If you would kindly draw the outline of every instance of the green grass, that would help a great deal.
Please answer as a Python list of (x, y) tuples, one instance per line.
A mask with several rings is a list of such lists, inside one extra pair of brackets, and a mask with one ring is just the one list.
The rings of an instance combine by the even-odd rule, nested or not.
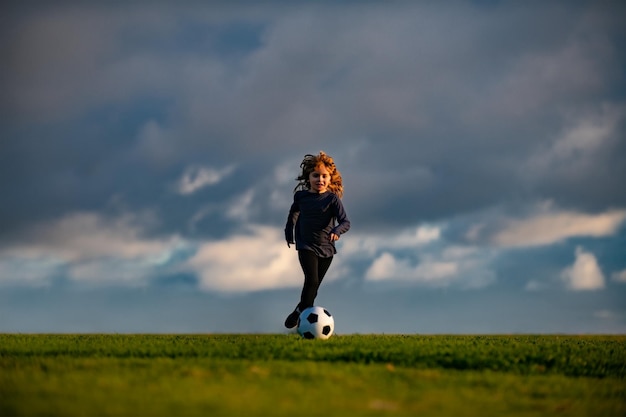
[(380, 415), (401, 416), (487, 416), (515, 415), (626, 416), (626, 336), (466, 336), (360, 335), (334, 336), (327, 341), (305, 340), (295, 335), (30, 335), (0, 334), (0, 416), (40, 415), (197, 416), (314, 416)]

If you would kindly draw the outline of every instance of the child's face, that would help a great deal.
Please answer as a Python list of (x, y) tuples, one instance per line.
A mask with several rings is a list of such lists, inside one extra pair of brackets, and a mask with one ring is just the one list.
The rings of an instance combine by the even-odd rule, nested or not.
[(330, 172), (325, 165), (321, 164), (316, 167), (309, 175), (309, 181), (311, 188), (312, 192), (322, 193), (326, 192), (328, 187), (330, 183), (331, 177)]

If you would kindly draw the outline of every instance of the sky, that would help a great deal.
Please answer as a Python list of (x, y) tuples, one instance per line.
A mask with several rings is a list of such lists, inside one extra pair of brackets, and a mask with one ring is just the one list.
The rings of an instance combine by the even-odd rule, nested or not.
[(315, 300), (334, 315), (337, 334), (484, 334), (507, 333), (626, 334), (626, 3), (617, 1), (565, 1), (530, 2), (490, 1), (288, 2), (3, 2), (0, 8), (0, 191), (0, 332), (39, 333), (287, 333), (282, 321), (298, 302), (303, 279), (295, 250), (284, 241), (284, 227), (303, 155), (323, 151), (333, 157), (344, 181), (344, 205), (353, 226), (337, 243), (338, 252)]

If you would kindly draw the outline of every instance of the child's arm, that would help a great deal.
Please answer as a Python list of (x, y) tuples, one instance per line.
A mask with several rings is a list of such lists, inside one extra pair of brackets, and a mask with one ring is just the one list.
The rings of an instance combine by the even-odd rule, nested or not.
[(294, 227), (300, 212), (299, 208), (294, 195), (294, 201), (291, 206), (289, 212), (285, 228), (285, 238), (289, 248), (291, 244), (295, 244), (294, 233)]
[[(346, 233), (350, 228), (351, 224), (343, 205), (340, 199), (337, 197), (335, 207), (335, 216), (337, 224), (331, 231), (331, 240), (338, 240), (340, 235)], [(333, 234), (337, 236), (336, 238), (333, 238)]]

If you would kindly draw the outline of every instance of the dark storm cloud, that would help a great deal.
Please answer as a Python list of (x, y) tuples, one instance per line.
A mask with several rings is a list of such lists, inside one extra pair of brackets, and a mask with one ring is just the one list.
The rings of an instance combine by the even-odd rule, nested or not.
[[(615, 3), (484, 6), (476, 8), (467, 2), (454, 6), (415, 5), (396, 7), (308, 7), (279, 10), (246, 7), (161, 6), (153, 8), (84, 7), (69, 3), (58, 9), (47, 7), (31, 15), (14, 5), (16, 20), (5, 29), (11, 41), (3, 41), (9, 58), (3, 82), (7, 95), (2, 106), (11, 117), (3, 126), (3, 186), (12, 197), (1, 213), (6, 229), (73, 210), (99, 210), (116, 197), (133, 207), (165, 206), (166, 227), (175, 230), (200, 202), (193, 198), (174, 201), (163, 185), (177, 180), (191, 163), (220, 169), (229, 165), (254, 166), (254, 174), (240, 169), (225, 187), (201, 197), (207, 205), (234, 198), (256, 181), (271, 178), (273, 167), (296, 155), (323, 149), (336, 154), (351, 185), (347, 199), (361, 224), (410, 223), (484, 209), (507, 200), (551, 198), (566, 206), (588, 208), (591, 196), (597, 207), (624, 206), (624, 197), (615, 192), (624, 170), (624, 128), (623, 35), (617, 16), (622, 6)], [(572, 169), (568, 155), (545, 160), (538, 175), (528, 166), (584, 120), (608, 132)], [(370, 187), (385, 190), (385, 201), (367, 205)], [(586, 152), (574, 144), (570, 152)]]

